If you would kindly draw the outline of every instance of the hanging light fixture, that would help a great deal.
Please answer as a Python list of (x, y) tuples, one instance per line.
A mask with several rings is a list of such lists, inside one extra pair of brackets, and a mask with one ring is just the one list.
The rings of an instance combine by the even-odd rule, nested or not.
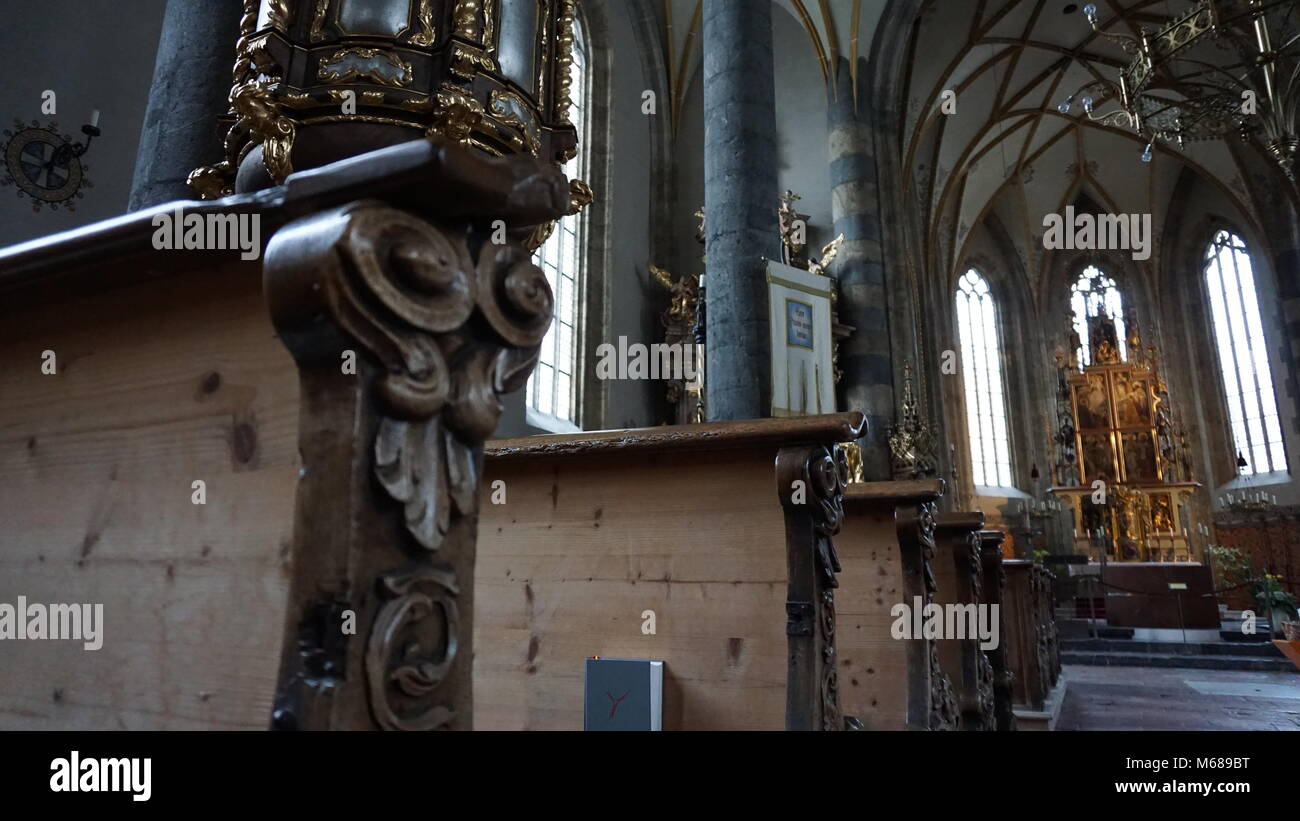
[[(1114, 80), (1090, 80), (1056, 108), (1067, 115), (1078, 98), (1089, 121), (1134, 132), (1147, 145), (1140, 159), (1149, 163), (1155, 143), (1176, 143), (1181, 149), (1190, 141), (1259, 136), (1288, 179), (1295, 180), (1295, 164), (1300, 144), (1296, 120), (1300, 75), (1300, 0), (1202, 0), (1155, 32), (1143, 28), (1137, 37), (1108, 31), (1101, 24), (1096, 4), (1090, 3), (1081, 9), (1089, 25), (1099, 35), (1121, 46), (1130, 57)], [(1101, 103), (1114, 103), (1116, 107), (1104, 109)]]

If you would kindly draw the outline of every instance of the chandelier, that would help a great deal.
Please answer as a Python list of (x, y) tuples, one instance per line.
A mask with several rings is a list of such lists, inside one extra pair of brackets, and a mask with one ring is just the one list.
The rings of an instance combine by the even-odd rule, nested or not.
[[(1146, 144), (1140, 159), (1150, 163), (1156, 142), (1175, 143), (1181, 148), (1192, 141), (1259, 136), (1288, 179), (1295, 180), (1295, 163), (1300, 145), (1296, 123), (1297, 83), (1300, 64), (1300, 0), (1199, 0), (1192, 8), (1155, 32), (1143, 27), (1136, 37), (1100, 29), (1097, 6), (1089, 2), (1081, 11), (1097, 35), (1119, 44), (1130, 57), (1115, 79), (1090, 80), (1056, 108), (1067, 115), (1077, 100), (1089, 120), (1109, 127), (1133, 130)], [(1114, 102), (1118, 106), (1102, 112), (1103, 104)]]

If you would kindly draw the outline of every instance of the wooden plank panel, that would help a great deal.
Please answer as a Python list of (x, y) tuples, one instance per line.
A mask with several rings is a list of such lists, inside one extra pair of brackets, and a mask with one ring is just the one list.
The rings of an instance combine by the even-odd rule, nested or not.
[[(773, 479), (773, 453), (766, 448), (689, 455), (645, 454), (633, 461), (616, 455), (488, 461), (485, 486), (498, 479), (506, 480), (507, 504), (485, 505), (480, 518), (475, 623), (475, 727), (481, 729), (582, 729), (584, 657), (600, 655), (666, 660), (664, 729), (783, 729), (785, 717), (786, 663), (785, 607), (786, 566), (784, 525)], [(656, 635), (642, 634), (642, 612), (655, 611)]]
[[(297, 469), (297, 372), (267, 321), (261, 297), (259, 265), (234, 263), (46, 305), (9, 304), (0, 318), (0, 602), (98, 602), (104, 604), (104, 647), (94, 652), (67, 641), (5, 641), (0, 669), (0, 728), (131, 728), (266, 727), (273, 697), (286, 588), (282, 554), (289, 541)], [(41, 374), (41, 352), (49, 348), (58, 355), (59, 374)], [(206, 481), (207, 505), (191, 504), (191, 482)]]
[(894, 515), (894, 502), (886, 497), (878, 504), (858, 502), (846, 505), (845, 520), (835, 544), (841, 561), (840, 587), (836, 590), (837, 646), (840, 667), (838, 679), (842, 710), (846, 716), (857, 716), (867, 730), (901, 730), (907, 726), (908, 674), (907, 641), (892, 639), (890, 609), (901, 602), (913, 606), (906, 587)]

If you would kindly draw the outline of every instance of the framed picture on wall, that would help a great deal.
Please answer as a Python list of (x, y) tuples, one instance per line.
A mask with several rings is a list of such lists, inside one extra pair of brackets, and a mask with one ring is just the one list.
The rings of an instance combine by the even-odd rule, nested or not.
[(800, 416), (835, 412), (836, 408), (832, 359), (831, 280), (827, 277), (769, 260), (767, 274), (769, 301), (772, 371), (771, 379), (772, 415), (776, 417)]

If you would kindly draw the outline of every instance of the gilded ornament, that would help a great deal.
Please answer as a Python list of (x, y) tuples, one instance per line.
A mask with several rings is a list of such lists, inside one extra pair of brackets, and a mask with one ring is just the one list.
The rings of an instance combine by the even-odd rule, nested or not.
[(271, 84), (263, 79), (244, 84), (236, 91), (232, 101), (239, 119), (235, 127), (247, 128), (255, 143), (261, 144), (263, 151), (262, 159), (266, 170), (276, 184), (281, 184), (293, 170), (290, 157), (296, 130), (293, 121), (280, 114), (271, 93)]
[(569, 181), (570, 203), (569, 216), (576, 215), (594, 201), (594, 193), (590, 187), (585, 181), (576, 178)]
[[(319, 64), (317, 78), (323, 82), (338, 83), (348, 82), (360, 78), (368, 78), (384, 85), (403, 87), (410, 85), (413, 79), (413, 71), (410, 64), (395, 54), (373, 48), (349, 47), (336, 52)], [(376, 62), (369, 67), (359, 67), (355, 64), (343, 68), (344, 63), (350, 59)], [(377, 62), (381, 57), (395, 74), (386, 73), (382, 70), (383, 64)]]
[(480, 103), (457, 86), (446, 84), (436, 94), (435, 123), (427, 129), (429, 133), (438, 135), (457, 142), (468, 142), (472, 133), (479, 127), (483, 119), (484, 112)]
[(557, 34), (557, 46), (555, 66), (556, 86), (556, 101), (554, 115), (559, 122), (565, 125), (572, 125), (570, 118), (573, 53), (575, 38), (574, 34), (575, 0), (560, 0), (559, 13), (559, 26)]
[(456, 35), (467, 39), (476, 41), (480, 39), (479, 13), (480, 9), (479, 0), (458, 0), (453, 10), (453, 26)]
[(432, 0), (421, 0), (417, 16), (420, 27), (420, 32), (412, 36), (409, 42), (414, 45), (422, 47), (432, 46), (436, 38), (436, 34), (433, 22)]
[(309, 35), (311, 42), (318, 42), (326, 39), (325, 29), (325, 25), (327, 21), (327, 12), (330, 0), (316, 0), (316, 5), (312, 24)]
[(274, 29), (281, 32), (287, 32), (291, 19), (291, 12), (287, 0), (269, 0), (268, 4), (268, 24)]

